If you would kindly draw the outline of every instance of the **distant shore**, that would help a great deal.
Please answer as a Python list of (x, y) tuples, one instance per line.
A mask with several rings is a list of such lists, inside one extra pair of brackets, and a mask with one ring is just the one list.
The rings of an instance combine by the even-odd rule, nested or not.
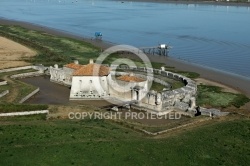
[(214, 1), (192, 0), (115, 0), (113, 1), (130, 2), (146, 2), (159, 3), (163, 3), (180, 4), (184, 4), (188, 5), (189, 4), (206, 5), (211, 5), (228, 6), (244, 6), (248, 7), (249, 6), (250, 8), (250, 2), (229, 2), (223, 1), (225, 2), (219, 1)]
[[(167, 66), (172, 66), (179, 70), (189, 71), (199, 73), (200, 77), (216, 82), (223, 84), (239, 91), (245, 94), (249, 97), (250, 97), (250, 78), (218, 70), (212, 68), (206, 67), (196, 64), (190, 62), (184, 61), (170, 57), (153, 56), (149, 56), (149, 59), (154, 62), (159, 62), (163, 63), (165, 62)], [(76, 39), (90, 43), (104, 50), (105, 49), (117, 44), (109, 42), (105, 41), (97, 41), (90, 38), (83, 37), (71, 34), (67, 32), (42, 26), (20, 21), (9, 20), (2, 18), (0, 18), (0, 25), (18, 25), (28, 29), (34, 30), (41, 31), (58, 36), (67, 37)]]

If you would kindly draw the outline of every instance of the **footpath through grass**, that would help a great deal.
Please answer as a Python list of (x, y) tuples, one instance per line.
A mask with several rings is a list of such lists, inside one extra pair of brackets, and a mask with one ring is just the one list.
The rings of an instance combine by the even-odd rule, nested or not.
[(186, 131), (180, 133), (176, 133), (165, 138), (153, 138), (123, 127), (105, 120), (83, 120), (79, 121), (69, 120), (59, 120), (47, 121), (39, 120), (11, 121), (3, 123), (0, 127), (0, 159), (0, 165), (92, 165), (186, 165), (250, 165), (250, 120), (245, 118), (219, 122), (215, 120), (213, 125), (202, 126)]

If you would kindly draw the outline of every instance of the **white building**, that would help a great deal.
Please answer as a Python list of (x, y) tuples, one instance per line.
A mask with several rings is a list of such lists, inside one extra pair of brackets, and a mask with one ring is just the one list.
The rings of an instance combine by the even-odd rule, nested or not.
[(68, 65), (63, 66), (63, 68), (59, 68), (57, 64), (54, 65), (54, 67), (51, 67), (49, 68), (50, 72), (50, 77), (51, 75), (50, 79), (53, 83), (54, 82), (68, 86), (71, 86), (72, 80), (72, 75), (74, 71), (82, 67), (82, 65), (80, 65), (79, 66), (78, 61), (74, 61), (74, 63), (66, 64)]
[(110, 74), (110, 70), (109, 67), (93, 63), (91, 60), (90, 64), (86, 65), (83, 66), (73, 72), (72, 77), (72, 83), (71, 87), (70, 98), (71, 100), (84, 99), (99, 99), (110, 96), (109, 92), (108, 79), (108, 78)]

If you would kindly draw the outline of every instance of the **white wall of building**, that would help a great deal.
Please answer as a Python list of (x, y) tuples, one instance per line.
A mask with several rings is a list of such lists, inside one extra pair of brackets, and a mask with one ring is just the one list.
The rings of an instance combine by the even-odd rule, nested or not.
[(59, 84), (71, 85), (72, 79), (72, 74), (74, 71), (75, 70), (65, 67), (61, 68), (55, 67), (51, 67), (49, 68), (50, 72), (50, 76), (51, 74), (50, 80), (54, 82), (61, 83)]
[(107, 80), (107, 76), (101, 76), (103, 77), (97, 76), (73, 76), (72, 81), (72, 83), (70, 95), (70, 99), (75, 99), (98, 98), (96, 99), (100, 98), (105, 97), (109, 95), (109, 92)]

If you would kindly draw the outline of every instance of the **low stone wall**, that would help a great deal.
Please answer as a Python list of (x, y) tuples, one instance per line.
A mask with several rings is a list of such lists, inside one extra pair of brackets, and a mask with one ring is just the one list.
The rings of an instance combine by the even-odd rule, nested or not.
[(38, 111), (29, 111), (19, 112), (5, 113), (0, 113), (0, 117), (17, 116), (22, 116), (29, 115), (44, 114), (48, 114), (49, 112), (49, 110), (40, 110)]
[(8, 94), (9, 92), (9, 90), (6, 90), (1, 93), (0, 94), (0, 98)]
[(20, 78), (33, 77), (43, 75), (44, 73), (40, 71), (37, 71), (35, 72), (22, 73), (20, 74), (13, 75), (9, 78), (15, 79)]
[(213, 117), (220, 116), (225, 116), (229, 114), (229, 112), (221, 112), (220, 110), (213, 108), (208, 109), (206, 108), (200, 107), (199, 112), (200, 110), (201, 115)]
[(2, 69), (1, 68), (0, 73), (9, 72), (16, 71), (20, 70), (33, 69), (41, 71), (44, 71), (48, 69), (48, 67), (46, 67), (41, 64), (39, 65), (34, 65), (19, 67), (14, 68)]
[(32, 92), (25, 97), (18, 102), (21, 103), (22, 103), (26, 101), (27, 100), (40, 91), (40, 88), (38, 88)]
[(201, 119), (201, 120), (189, 123), (182, 125), (172, 128), (157, 132), (154, 133), (146, 130), (140, 129), (139, 130), (149, 135), (153, 135), (153, 136), (166, 133), (168, 132), (182, 128), (184, 128), (188, 126), (195, 125), (198, 123), (200, 123), (206, 121), (211, 120), (211, 118), (204, 118), (206, 119)]
[(34, 67), (32, 66), (26, 66), (22, 67), (18, 67), (14, 68), (4, 69), (0, 70), (0, 73), (9, 72), (15, 71), (28, 69), (32, 69)]
[(0, 86), (5, 85), (7, 85), (7, 81), (1, 81), (0, 84)]

